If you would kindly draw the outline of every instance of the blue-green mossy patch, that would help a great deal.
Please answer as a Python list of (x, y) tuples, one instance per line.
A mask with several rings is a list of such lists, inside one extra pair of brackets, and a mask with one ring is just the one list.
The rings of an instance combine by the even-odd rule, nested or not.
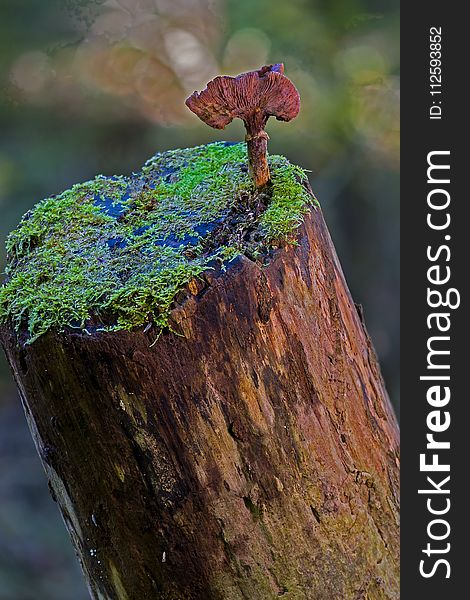
[(94, 180), (76, 185), (59, 195), (43, 200), (27, 213), (7, 240), (8, 261), (5, 281), (0, 289), (0, 323), (10, 323), (31, 342), (51, 328), (73, 328), (86, 331), (129, 329), (148, 326), (151, 322), (159, 332), (166, 327), (175, 296), (186, 284), (219, 261), (223, 265), (241, 253), (257, 259), (274, 246), (295, 241), (295, 231), (315, 200), (307, 190), (305, 172), (280, 155), (269, 156), (272, 185), (262, 193), (254, 191), (248, 168), (245, 144), (218, 143), (160, 153), (149, 160), (140, 172), (128, 177), (97, 176)]

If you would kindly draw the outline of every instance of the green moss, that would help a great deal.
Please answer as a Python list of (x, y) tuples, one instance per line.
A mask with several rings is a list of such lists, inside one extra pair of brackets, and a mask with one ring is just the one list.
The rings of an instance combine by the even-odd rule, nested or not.
[(85, 331), (131, 329), (152, 323), (158, 331), (167, 326), (170, 310), (176, 294), (182, 287), (217, 261), (226, 263), (242, 252), (254, 257), (262, 255), (271, 247), (294, 238), (293, 234), (313, 200), (303, 184), (307, 178), (303, 170), (290, 164), (283, 156), (270, 156), (272, 187), (267, 193), (254, 192), (248, 170), (245, 144), (220, 143), (158, 154), (147, 162), (141, 172), (128, 177), (97, 177), (92, 181), (77, 185), (57, 196), (45, 199), (26, 215), (7, 240), (8, 262), (5, 281), (0, 290), (0, 323), (11, 322), (19, 331), (27, 332), (29, 343), (51, 328), (70, 327)]
[(286, 239), (302, 222), (303, 216), (308, 209), (308, 202), (306, 202), (306, 192), (303, 184), (306, 180), (305, 171), (299, 167), (291, 164), (282, 156), (271, 156), (270, 161), (272, 188), (272, 199), (259, 221), (268, 242), (273, 243), (277, 240)]

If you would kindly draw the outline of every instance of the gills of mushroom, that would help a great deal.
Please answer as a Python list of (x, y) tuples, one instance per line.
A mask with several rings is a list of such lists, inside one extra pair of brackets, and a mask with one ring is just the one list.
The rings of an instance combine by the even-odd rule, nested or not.
[(186, 101), (186, 106), (204, 122), (214, 128), (223, 129), (235, 118), (241, 118), (245, 124), (249, 166), (255, 185), (259, 189), (265, 186), (271, 180), (267, 158), (267, 150), (268, 134), (264, 131), (268, 118), (272, 116), (281, 121), (289, 121), (298, 115), (300, 107), (300, 99), (298, 91), (293, 84), (284, 74), (284, 64), (263, 66), (261, 69), (241, 74), (236, 77), (219, 76), (210, 81), (202, 92), (194, 92)]

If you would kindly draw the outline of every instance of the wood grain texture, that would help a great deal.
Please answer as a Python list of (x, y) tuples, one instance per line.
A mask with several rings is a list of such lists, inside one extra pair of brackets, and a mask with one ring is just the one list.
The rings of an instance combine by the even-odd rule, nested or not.
[(312, 210), (299, 230), (298, 245), (278, 249), (264, 268), (242, 256), (223, 271), (208, 272), (202, 283), (190, 285), (171, 315), (175, 333), (161, 335), (155, 344), (153, 332), (123, 332), (99, 334), (47, 333), (30, 346), (20, 347), (11, 328), (3, 327), (1, 336), (49, 482), (83, 566), (93, 598), (119, 600), (269, 600), (274, 598), (323, 600), (398, 599), (398, 429), (367, 332), (351, 298), (320, 210)]

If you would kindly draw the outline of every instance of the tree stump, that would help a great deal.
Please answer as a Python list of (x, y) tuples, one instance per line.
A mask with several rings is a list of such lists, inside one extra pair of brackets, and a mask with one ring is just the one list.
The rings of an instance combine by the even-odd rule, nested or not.
[(274, 598), (323, 600), (398, 599), (398, 430), (360, 310), (353, 304), (320, 209), (312, 206), (295, 232), (297, 244), (280, 244), (263, 263), (241, 255), (190, 280), (171, 307), (167, 329), (157, 338), (149, 328), (114, 331), (51, 328), (31, 343), (25, 343), (22, 331), (8, 322), (2, 326), (1, 337), (50, 486), (78, 554), (93, 599), (117, 600), (269, 600)]

